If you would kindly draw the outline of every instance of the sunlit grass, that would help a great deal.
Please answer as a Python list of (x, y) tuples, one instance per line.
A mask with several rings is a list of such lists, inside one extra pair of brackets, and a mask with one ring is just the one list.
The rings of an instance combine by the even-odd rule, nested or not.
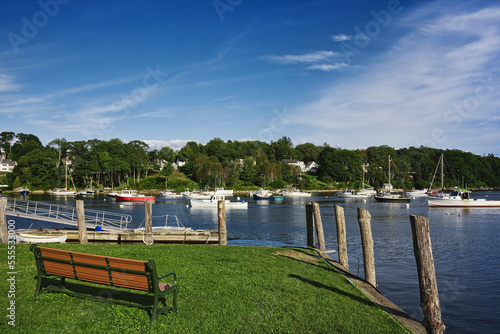
[[(16, 245), (16, 320), (16, 330), (37, 333), (95, 333), (103, 331), (110, 333), (144, 333), (148, 332), (193, 333), (403, 333), (407, 331), (394, 320), (369, 300), (331, 267), (315, 256), (311, 250), (296, 248), (183, 245), (71, 245), (65, 244), (49, 246), (82, 252), (143, 260), (155, 259), (159, 275), (172, 271), (176, 272), (181, 289), (179, 294), (178, 313), (161, 315), (153, 325), (149, 325), (149, 316), (145, 310), (68, 296), (61, 293), (46, 293), (31, 301), (35, 288), (36, 265), (33, 255), (29, 250), (29, 245)], [(0, 269), (3, 274), (10, 271), (7, 265), (7, 246), (3, 244), (0, 248)], [(2, 298), (2, 310), (7, 315), (7, 294), (9, 287), (8, 281), (4, 279), (0, 283)], [(2, 316), (1, 332), (14, 329), (7, 323), (8, 318)]]

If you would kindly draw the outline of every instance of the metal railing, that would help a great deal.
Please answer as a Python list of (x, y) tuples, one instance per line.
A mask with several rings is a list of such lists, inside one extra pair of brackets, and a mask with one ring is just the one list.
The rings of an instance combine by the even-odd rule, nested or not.
[[(16, 216), (40, 220), (69, 225), (78, 226), (76, 207), (36, 201), (32, 201), (13, 198), (8, 198), (6, 210), (6, 215)], [(93, 228), (100, 226), (102, 230), (109, 230), (120, 231), (128, 229), (128, 224), (132, 222), (132, 216), (124, 214), (98, 210), (84, 209), (85, 222), (88, 228)]]

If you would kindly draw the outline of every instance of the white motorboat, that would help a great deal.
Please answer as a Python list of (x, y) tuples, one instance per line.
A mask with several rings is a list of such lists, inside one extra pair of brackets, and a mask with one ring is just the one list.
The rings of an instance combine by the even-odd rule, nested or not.
[(429, 197), (428, 202), (429, 207), (458, 207), (467, 208), (478, 207), (482, 208), (495, 207), (500, 207), (500, 201), (498, 200), (474, 199), (470, 198), (471, 191), (465, 190), (456, 189), (450, 194), (445, 194), (445, 195)]
[(357, 191), (347, 189), (343, 192), (341, 192), (337, 193), (337, 197), (344, 198), (368, 198), (373, 196), (377, 193), (374, 190), (370, 189), (364, 189)]
[(225, 209), (232, 208), (241, 208), (245, 209), (248, 208), (248, 202), (242, 201), (232, 201), (226, 200), (224, 195), (219, 195), (215, 194), (209, 199), (190, 199), (190, 203), (192, 208), (218, 208), (218, 202), (221, 200), (225, 201)]
[(413, 198), (414, 197), (424, 197), (428, 196), (428, 189), (424, 189), (420, 190), (417, 189), (413, 189), (413, 190), (405, 192), (404, 194), (405, 196)]
[(162, 197), (169, 198), (180, 198), (184, 196), (176, 193), (171, 190), (167, 189), (167, 190), (160, 192), (160, 196)]
[(287, 189), (283, 191), (282, 194), (285, 197), (309, 197), (313, 195), (310, 193), (302, 192), (296, 189)]
[(216, 188), (215, 190), (215, 194), (229, 196), (233, 196), (234, 191), (231, 189), (232, 190), (221, 188)]
[(56, 196), (72, 196), (76, 195), (76, 191), (73, 191), (65, 189), (57, 189), (53, 191), (51, 191), (51, 195)]
[(210, 199), (214, 194), (214, 192), (205, 192), (197, 191), (194, 191), (190, 192), (184, 192), (182, 193), (183, 197), (190, 199)]

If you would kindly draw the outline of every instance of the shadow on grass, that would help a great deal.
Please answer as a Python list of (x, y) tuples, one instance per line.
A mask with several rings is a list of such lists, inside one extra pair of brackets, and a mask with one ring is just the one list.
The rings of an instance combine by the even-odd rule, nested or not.
[[(37, 296), (37, 300), (42, 296), (51, 293), (55, 294), (60, 293), (79, 298), (93, 300), (97, 302), (117, 304), (142, 309), (148, 313), (149, 319), (151, 316), (151, 309), (155, 299), (151, 293), (123, 288), (108, 287), (96, 284), (84, 282), (73, 283), (67, 279), (63, 287), (61, 280), (56, 278), (42, 277), (42, 292)], [(158, 307), (160, 308), (167, 304), (165, 296), (160, 296), (158, 302)]]
[(334, 287), (326, 285), (322, 283), (305, 278), (298, 275), (292, 274), (291, 274), (287, 276), (294, 278), (318, 288), (324, 289), (347, 297), (358, 302), (365, 304), (369, 306), (376, 306), (376, 304), (371, 301), (344, 291)]

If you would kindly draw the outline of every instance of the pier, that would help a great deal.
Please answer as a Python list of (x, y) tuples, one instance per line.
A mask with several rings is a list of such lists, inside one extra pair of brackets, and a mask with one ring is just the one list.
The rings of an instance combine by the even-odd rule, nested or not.
[[(161, 226), (152, 226), (153, 215), (145, 215), (145, 226), (137, 228), (137, 224), (132, 224), (132, 215), (83, 208), (83, 201), (78, 205), (78, 200), (76, 207), (43, 202), (3, 197), (1, 200), (0, 205), (5, 216), (18, 217), (61, 224), (76, 227), (72, 229), (44, 229), (40, 231), (32, 230), (27, 231), (34, 239), (38, 236), (65, 236), (68, 243), (85, 243), (89, 242), (98, 243), (144, 243), (148, 244), (157, 243), (180, 243), (219, 244), (219, 232), (215, 230), (194, 230), (188, 227), (184, 227), (175, 215), (166, 215), (158, 217), (165, 223)], [(7, 240), (5, 236), (2, 241)]]
[[(77, 214), (77, 208), (75, 207), (37, 201), (33, 201), (14, 198), (7, 198), (7, 202), (5, 212), (6, 215), (11, 216), (20, 217), (50, 222), (78, 227)], [(132, 216), (125, 214), (97, 210), (85, 209), (85, 213), (84, 217), (86, 228), (95, 230), (98, 226), (103, 231), (123, 231), (128, 229), (128, 225), (132, 222)]]

